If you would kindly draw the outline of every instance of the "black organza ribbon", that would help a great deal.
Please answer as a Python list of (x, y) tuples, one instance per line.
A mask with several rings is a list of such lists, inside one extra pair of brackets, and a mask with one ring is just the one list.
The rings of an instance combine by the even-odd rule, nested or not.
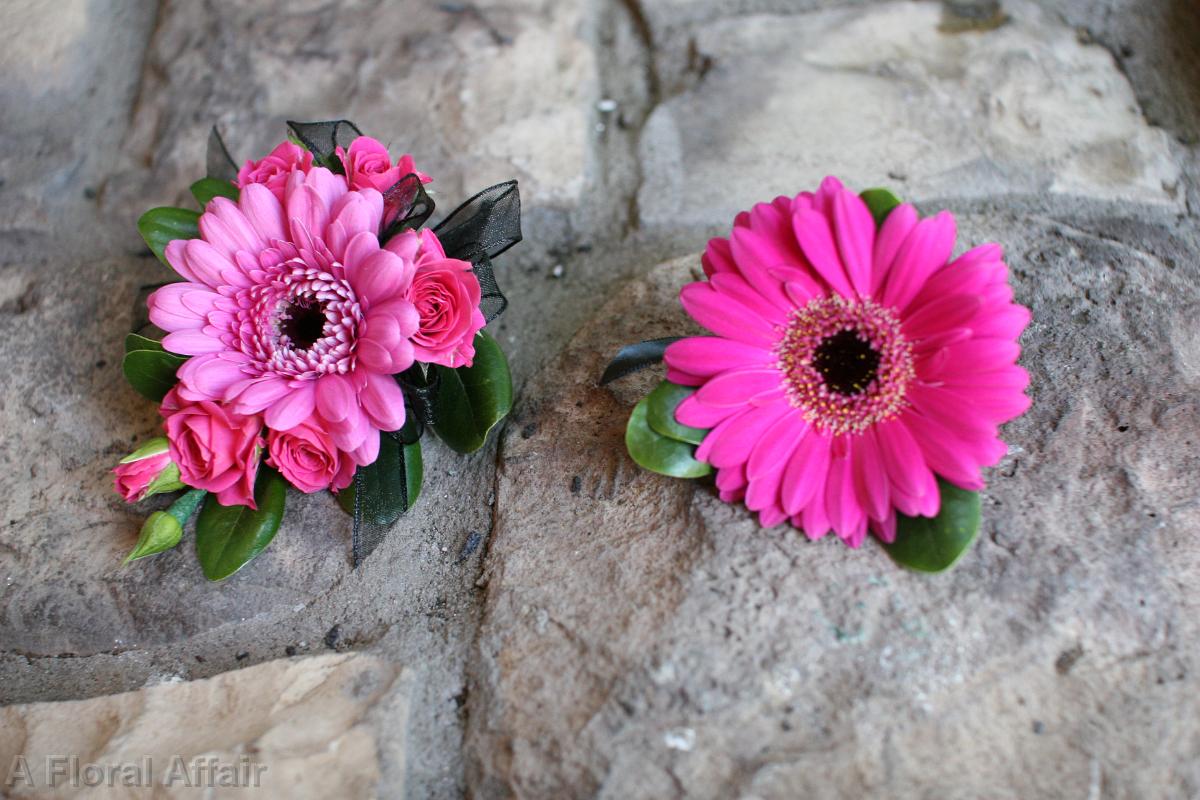
[(384, 192), (384, 217), (380, 239), (381, 244), (385, 243), (391, 238), (404, 230), (420, 228), (433, 213), (435, 206), (434, 202), (425, 191), (420, 177), (413, 172), (403, 177)]
[(211, 129), (207, 142), (206, 163), (207, 177), (218, 180), (234, 182), (238, 172), (238, 166), (230, 154), (215, 124)]
[(481, 288), (481, 309), (487, 321), (491, 322), (503, 312), (507, 305), (507, 301), (494, 275), (491, 260), (522, 240), (518, 183), (514, 180), (492, 186), (480, 192), (459, 206), (433, 228), (448, 256), (467, 261), (472, 264)]
[[(448, 255), (471, 263), (481, 287), (481, 309), (489, 323), (503, 312), (507, 303), (494, 275), (491, 260), (521, 240), (520, 201), (516, 180), (487, 188), (458, 207), (433, 229)], [(438, 372), (416, 364), (395, 377), (405, 395), (406, 423), (402, 430), (382, 433), (381, 458), (385, 447), (389, 449), (387, 457), (396, 459), (395, 464), (383, 465), (390, 473), (408, 477), (404, 446), (419, 441), (425, 427), (434, 424), (438, 381)], [(404, 479), (387, 484), (388, 496), (373, 497), (366, 491), (365, 468), (358, 468), (354, 478), (355, 494), (352, 548), (353, 565), (357, 568), (382, 542), (394, 521), (389, 515), (380, 513), (382, 508), (399, 506), (407, 509), (410, 501), (407, 484)], [(407, 184), (412, 192), (389, 229), (389, 236), (404, 229), (420, 227), (434, 207), (414, 174), (401, 180), (397, 185)], [(428, 210), (420, 206), (427, 201)]]
[(325, 167), (337, 174), (346, 174), (340, 159), (336, 157), (336, 148), (348, 149), (353, 139), (363, 135), (359, 128), (353, 123), (345, 119), (329, 121), (304, 123), (290, 120), (286, 123), (293, 137), (303, 146), (313, 154), (315, 163), (320, 166)]
[(623, 347), (605, 369), (599, 381), (600, 385), (604, 385), (658, 363), (662, 361), (667, 346), (685, 337), (666, 337), (639, 342)]

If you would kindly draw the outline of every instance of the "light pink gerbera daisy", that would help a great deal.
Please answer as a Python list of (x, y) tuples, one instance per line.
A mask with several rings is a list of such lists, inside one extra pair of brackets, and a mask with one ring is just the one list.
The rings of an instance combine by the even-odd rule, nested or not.
[(334, 444), (360, 466), (372, 463), (378, 455), (379, 432), (399, 429), (405, 421), (403, 394), (392, 375), (410, 367), (415, 357), (410, 337), (418, 330), (419, 313), (406, 296), (412, 282), (419, 239), (410, 232), (381, 245), (377, 238), (384, 205), (381, 193), (371, 188), (349, 191), (346, 178), (321, 167), (289, 174), (282, 201), (264, 184), (246, 184), (237, 203), (218, 196), (199, 219), (200, 239), (172, 241), (166, 248), (167, 261), (187, 281), (160, 287), (149, 299), (151, 321), (168, 332), (162, 343), (169, 351), (194, 356), (179, 369), (180, 391), (188, 399), (220, 401), (242, 416), (262, 413), (266, 426), (275, 431), (288, 431), (305, 422), (329, 433)]
[(789, 520), (814, 540), (832, 530), (853, 548), (861, 545), (869, 529), (886, 542), (894, 540), (897, 511), (910, 516), (936, 516), (940, 501), (935, 475), (965, 489), (982, 489), (981, 467), (994, 464), (1007, 452), (997, 427), (1028, 409), (1028, 374), (1017, 365), (1018, 337), (1031, 318), (1027, 309), (1014, 303), (999, 245), (986, 244), (951, 260), (956, 236), (955, 218), (946, 211), (920, 221), (911, 204), (895, 207), (878, 230), (866, 203), (831, 176), (817, 191), (758, 205), (737, 217), (731, 236), (711, 240), (702, 262), (709, 280), (684, 286), (680, 299), (687, 313), (716, 336), (685, 338), (666, 349), (667, 380), (700, 388), (677, 407), (676, 418), (684, 424), (709, 430), (695, 456), (717, 468), (716, 483), (723, 501), (743, 500), (766, 527)]

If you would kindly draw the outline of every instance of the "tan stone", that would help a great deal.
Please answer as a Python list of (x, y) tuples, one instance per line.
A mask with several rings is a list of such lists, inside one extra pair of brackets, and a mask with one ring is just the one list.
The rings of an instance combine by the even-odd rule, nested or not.
[[(145, 797), (148, 786), (156, 797), (241, 797), (261, 791), (265, 796), (296, 798), (367, 798), (376, 796), (381, 767), (370, 712), (397, 683), (406, 680), (400, 669), (369, 655), (325, 655), (306, 658), (279, 660), (193, 682), (169, 682), (138, 691), (83, 700), (15, 705), (0, 709), (0, 758), (11, 797)], [(389, 714), (407, 713), (394, 702), (388, 704)], [(403, 742), (392, 742), (392, 756)], [(125, 785), (126, 776), (140, 788)]]

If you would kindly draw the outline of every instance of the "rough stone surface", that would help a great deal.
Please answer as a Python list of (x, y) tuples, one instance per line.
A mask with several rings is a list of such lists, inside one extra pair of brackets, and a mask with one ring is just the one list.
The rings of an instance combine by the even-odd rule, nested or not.
[[(0, 365), (0, 703), (70, 702), (218, 676), (294, 654), (363, 650), (393, 682), (359, 731), (373, 743), (379, 797), (708, 796), (724, 789), (751, 797), (894, 795), (1157, 796), (1147, 778), (1158, 767), (1168, 797), (1195, 795), (1194, 627), (1183, 592), (1196, 560), (1186, 535), (1196, 491), (1185, 461), (1200, 361), (1195, 326), (1195, 209), (1200, 208), (1200, 8), (1191, 0), (972, 0), (914, 3), (867, 0), (353, 0), (347, 3), (117, 0), (8, 1), (0, 11)], [(287, 522), (265, 556), (219, 587), (203, 583), (189, 546), (123, 570), (119, 565), (149, 507), (127, 508), (111, 494), (107, 468), (158, 426), (154, 410), (124, 385), (117, 366), (136, 288), (162, 278), (131, 224), (148, 205), (186, 202), (186, 184), (201, 172), (207, 127), (217, 122), (241, 159), (277, 142), (285, 119), (352, 118), (433, 173), (441, 212), (493, 180), (521, 179), (527, 239), (497, 266), (513, 305), (493, 327), (513, 363), (519, 398), (497, 477), (494, 447), (463, 460), (428, 439), (424, 498), (360, 571), (348, 569), (349, 523), (327, 498), (290, 495)], [(1011, 431), (1022, 451), (994, 475), (985, 540), (948, 578), (917, 582), (878, 556), (800, 545), (788, 531), (755, 532), (742, 511), (717, 505), (703, 490), (639, 474), (622, 455), (619, 427), (640, 386), (633, 380), (613, 395), (537, 372), (589, 318), (566, 363), (585, 382), (619, 339), (677, 331), (678, 312), (650, 300), (688, 267), (629, 284), (617, 306), (596, 312), (630, 276), (699, 247), (749, 201), (806, 187), (828, 171), (859, 185), (887, 183), (921, 204), (965, 213), (964, 236), (1004, 240), (1040, 322), (1029, 334), (1039, 405)], [(915, 743), (971, 740), (1000, 753), (960, 783)], [(103, 724), (110, 697), (77, 712), (80, 728)], [(1035, 772), (1055, 755), (1062, 775)]]
[[(407, 716), (406, 674), (384, 660), (356, 653), (278, 660), (200, 681), (165, 683), (138, 691), (83, 700), (12, 705), (0, 710), (0, 760), (5, 766), (5, 785), (13, 798), (147, 796), (146, 791), (121, 785), (127, 773), (112, 771), (115, 791), (85, 769), (89, 765), (137, 767), (136, 780), (154, 789), (154, 797), (231, 797), (244, 796), (373, 798), (381, 775), (374, 720), (382, 715)], [(233, 767), (224, 779), (244, 782), (241, 786), (220, 786), (221, 772), (196, 766), (202, 762)], [(403, 753), (404, 741), (390, 742), (391, 756)], [(78, 756), (77, 764), (57, 762), (68, 753)], [(217, 788), (205, 791), (202, 787), (211, 779)]]
[(833, 537), (812, 544), (788, 526), (760, 531), (744, 508), (721, 504), (706, 486), (641, 472), (622, 451), (623, 427), (633, 402), (654, 383), (648, 375), (609, 391), (594, 382), (619, 344), (688, 329), (674, 294), (699, 271), (696, 257), (669, 263), (621, 291), (528, 388), (536, 433), (511, 428), (503, 444), (493, 540), (485, 572), (488, 592), (469, 718), (475, 782), (484, 796), (654, 798), (933, 796), (958, 797), (1191, 797), (1200, 792), (1197, 603), (1189, 588), (1200, 575), (1200, 542), (1196, 541), (1197, 338), (1188, 330), (1200, 304), (1195, 233), (1190, 224), (1145, 224), (1104, 214), (1031, 216), (991, 208), (960, 214), (961, 242), (1006, 241), (1018, 300), (1034, 310), (1022, 361), (1032, 373), (1033, 410), (1005, 430), (1011, 454), (989, 474), (982, 538), (951, 573), (933, 577), (900, 570), (874, 545), (852, 552)]
[(1145, 122), (1129, 84), (1106, 49), (1081, 43), (1078, 34), (1031, 2), (1005, 3), (1009, 21), (990, 30), (956, 30), (943, 9), (932, 3), (888, 3), (866, 10), (841, 8), (801, 15), (756, 14), (718, 19), (688, 30), (693, 80), (649, 115), (640, 143), (646, 178), (638, 200), (644, 224), (722, 223), (758, 199), (813, 184), (832, 172), (860, 186), (887, 183), (911, 197), (986, 197), (999, 193), (1063, 193), (1179, 206), (1182, 201), (1179, 164), (1172, 158), (1169, 134)]

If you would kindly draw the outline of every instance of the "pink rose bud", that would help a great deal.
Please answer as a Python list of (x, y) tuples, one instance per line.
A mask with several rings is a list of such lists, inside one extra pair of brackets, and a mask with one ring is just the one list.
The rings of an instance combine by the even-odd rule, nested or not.
[(263, 442), (261, 435), (263, 421), (260, 415), (243, 416), (218, 403), (207, 400), (196, 401), (185, 398), (178, 385), (166, 395), (159, 412), (164, 418), (171, 457), (178, 466), (182, 481), (189, 486), (214, 493), (221, 505), (245, 505), (255, 509), (254, 488)]
[(355, 464), (348, 454), (341, 452), (321, 426), (310, 419), (286, 431), (270, 430), (268, 436), (268, 464), (276, 469), (294, 486), (302, 492), (311, 493), (326, 489), (340, 490), (349, 485), (355, 472)]
[(418, 330), (412, 337), (415, 359), (421, 362), (434, 363), (453, 368), (472, 365), (474, 355), (473, 338), (487, 323), (480, 309), (481, 289), (470, 262), (448, 258), (436, 236), (430, 229), (418, 231), (406, 231), (390, 240), (386, 248), (402, 255), (415, 249), (414, 259), (416, 268), (407, 297), (416, 308), (419, 316)]
[(386, 148), (382, 143), (372, 137), (360, 136), (353, 141), (347, 151), (337, 147), (336, 153), (342, 161), (351, 189), (373, 188), (383, 193), (408, 174), (416, 173), (423, 184), (433, 180), (428, 176), (415, 170), (413, 158), (405, 153), (394, 165)]
[(262, 184), (272, 191), (279, 200), (283, 203), (288, 176), (294, 171), (299, 170), (306, 173), (312, 168), (313, 154), (304, 148), (289, 141), (279, 143), (266, 157), (258, 161), (248, 160), (240, 169), (235, 182), (239, 189), (249, 184)]
[(179, 481), (179, 468), (173, 463), (169, 453), (167, 440), (162, 437), (157, 437), (122, 459), (114, 469), (116, 490), (126, 502), (134, 503), (155, 494), (178, 490), (185, 485)]

